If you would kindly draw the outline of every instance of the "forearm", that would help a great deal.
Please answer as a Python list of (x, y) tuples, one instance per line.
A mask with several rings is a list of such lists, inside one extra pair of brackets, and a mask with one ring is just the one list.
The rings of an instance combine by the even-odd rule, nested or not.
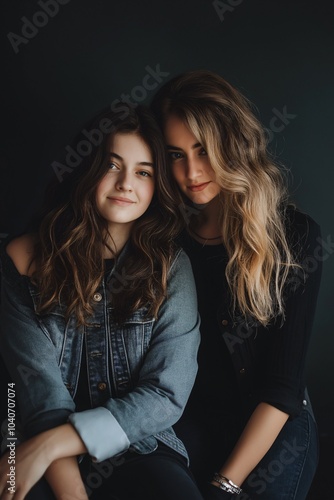
[(88, 452), (82, 440), (77, 432), (71, 424), (67, 423), (47, 431), (43, 435), (49, 458), (51, 463), (62, 458), (73, 457)]
[(80, 473), (78, 463), (76, 457), (69, 457), (65, 458), (62, 458), (55, 461), (51, 464), (45, 473), (45, 477), (49, 484), (57, 500), (61, 500), (66, 498), (78, 500), (87, 500), (88, 498)]
[(230, 456), (220, 470), (220, 474), (230, 479), (237, 485), (241, 485), (248, 475), (256, 466), (268, 451), (271, 447), (287, 420), (289, 415), (266, 403), (260, 403), (255, 409)]

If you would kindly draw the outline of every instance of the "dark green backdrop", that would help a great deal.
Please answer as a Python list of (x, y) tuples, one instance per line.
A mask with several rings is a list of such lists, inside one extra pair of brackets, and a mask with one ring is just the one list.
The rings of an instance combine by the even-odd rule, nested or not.
[(215, 2), (204, 0), (135, 1), (69, 0), (12, 1), (3, 0), (1, 4), (2, 14), (2, 80), (4, 87), (1, 96), (2, 107), (1, 160), (1, 212), (0, 237), (23, 230), (28, 218), (40, 201), (43, 188), (50, 179), (55, 177), (54, 162), (64, 163), (65, 148), (86, 119), (99, 109), (128, 94), (134, 102), (150, 102), (155, 82), (158, 86), (172, 76), (185, 70), (205, 68), (218, 72), (236, 86), (256, 104), (260, 119), (268, 130), (271, 149), (291, 171), (291, 190), (298, 205), (320, 223), (326, 244), (323, 278), (307, 366), (308, 384), (322, 433), (331, 432), (334, 413), (333, 368), (334, 341), (333, 328), (334, 313), (333, 290), (334, 247), (332, 150), (333, 146), (333, 115), (334, 51), (333, 8), (330, 1), (284, 0), (230, 0)]

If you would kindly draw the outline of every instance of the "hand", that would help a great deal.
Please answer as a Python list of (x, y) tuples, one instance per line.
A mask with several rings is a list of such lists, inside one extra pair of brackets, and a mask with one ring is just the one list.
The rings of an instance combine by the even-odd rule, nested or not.
[(205, 500), (231, 500), (236, 497), (230, 493), (229, 493), (210, 483), (208, 483), (202, 493)]
[[(44, 474), (51, 464), (62, 458), (74, 457), (80, 454), (87, 452), (86, 448), (79, 435), (71, 424), (67, 423), (46, 431), (45, 431), (22, 443), (15, 449), (14, 445), (13, 456), (15, 460), (15, 465), (10, 464), (8, 459), (9, 455), (7, 454), (0, 459), (0, 500), (23, 500), (32, 487)], [(12, 485), (7, 482), (10, 477), (8, 474), (14, 470), (9, 467), (15, 467), (15, 479), (13, 488), (7, 489)], [(64, 477), (64, 468), (61, 467), (60, 477)], [(79, 477), (79, 470), (76, 465), (76, 473)], [(77, 463), (73, 458), (72, 463)], [(51, 470), (56, 470), (54, 465)], [(66, 466), (65, 472), (69, 470)], [(71, 468), (73, 476), (74, 469)]]
[(52, 461), (48, 453), (40, 434), (22, 443), (16, 449), (14, 440), (9, 452), (2, 456), (0, 460), (0, 500), (23, 500), (34, 484), (42, 477)]

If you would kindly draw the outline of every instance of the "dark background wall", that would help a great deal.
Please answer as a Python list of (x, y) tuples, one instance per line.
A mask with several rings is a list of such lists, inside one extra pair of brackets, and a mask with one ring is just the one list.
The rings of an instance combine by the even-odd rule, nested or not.
[(243, 92), (257, 106), (259, 118), (268, 130), (270, 148), (290, 171), (291, 191), (297, 204), (321, 224), (324, 242), (324, 272), (307, 367), (308, 384), (322, 433), (330, 432), (334, 416), (333, 365), (334, 342), (333, 285), (334, 252), (333, 201), (333, 119), (334, 113), (333, 90), (334, 79), (333, 60), (334, 50), (333, 9), (331, 1), (287, 0), (228, 0), (217, 2), (202, 0), (137, 1), (39, 0), (2, 0), (2, 82), (4, 86), (1, 96), (2, 116), (0, 193), (1, 207), (0, 237), (24, 230), (25, 224), (42, 199), (42, 192), (47, 182), (53, 178), (60, 180), (70, 173), (60, 171), (59, 163), (66, 166), (66, 147), (88, 118), (101, 108), (129, 94), (132, 102), (149, 102), (154, 93), (153, 84), (160, 85), (174, 75), (189, 69), (205, 68), (218, 72)]

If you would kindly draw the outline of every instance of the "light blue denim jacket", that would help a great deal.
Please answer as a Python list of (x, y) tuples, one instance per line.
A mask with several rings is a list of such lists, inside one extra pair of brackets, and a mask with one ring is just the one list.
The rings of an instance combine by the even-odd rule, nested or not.
[[(110, 304), (107, 298), (107, 285), (112, 273), (117, 273), (113, 291), (117, 294), (117, 282), (120, 286), (125, 278), (120, 270), (127, 251), (125, 246), (115, 267), (105, 277), (94, 296), (95, 303), (94, 312), (87, 327), (77, 327), (73, 317), (65, 324), (63, 307), (59, 304), (48, 314), (40, 315), (36, 313), (38, 293), (28, 277), (20, 275), (3, 248), (1, 257), (2, 269), (2, 286), (0, 340), (1, 353), (15, 385), (23, 428), (26, 436), (31, 436), (61, 424), (69, 420), (77, 430), (93, 459), (98, 462), (124, 452), (130, 448), (140, 453), (149, 453), (155, 449), (159, 440), (185, 456), (186, 450), (171, 427), (181, 416), (194, 382), (197, 371), (197, 353), (199, 342), (199, 322), (195, 287), (189, 259), (182, 250), (178, 250), (169, 272), (167, 297), (161, 306), (156, 320), (145, 317), (145, 308), (138, 310), (121, 326), (112, 322)], [(82, 359), (84, 335), (86, 340), (89, 387), (92, 408), (77, 413), (74, 402)]]

